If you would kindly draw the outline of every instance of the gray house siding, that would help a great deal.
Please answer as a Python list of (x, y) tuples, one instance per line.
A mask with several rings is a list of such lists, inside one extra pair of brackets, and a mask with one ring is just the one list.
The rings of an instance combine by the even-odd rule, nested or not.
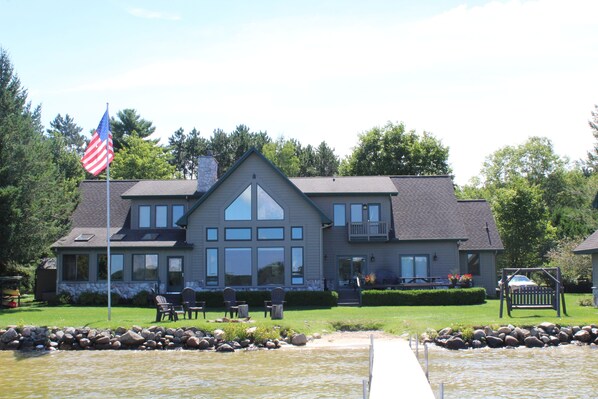
[[(321, 262), (321, 218), (316, 209), (308, 204), (305, 198), (295, 191), (291, 185), (266, 162), (255, 154), (250, 156), (188, 217), (187, 241), (194, 245), (192, 258), (191, 279), (205, 286), (206, 274), (206, 248), (216, 248), (218, 252), (218, 285), (212, 288), (222, 288), (225, 284), (224, 272), (225, 248), (250, 248), (252, 259), (252, 287), (257, 286), (257, 249), (266, 247), (275, 248), (284, 248), (284, 260), (285, 266), (284, 285), (291, 288), (291, 247), (303, 247), (304, 283), (298, 287), (321, 289), (323, 278)], [(252, 186), (252, 220), (242, 221), (224, 221), (225, 209), (251, 184)], [(284, 220), (256, 220), (256, 196), (257, 184), (284, 209)], [(284, 231), (284, 240), (257, 240), (257, 231), (258, 227), (282, 227)], [(251, 241), (225, 241), (225, 228), (244, 228), (251, 228)], [(303, 227), (303, 240), (291, 240), (291, 227)], [(206, 241), (206, 228), (218, 228), (218, 241)]]
[(496, 263), (496, 256), (495, 251), (478, 251), (473, 250), (465, 252), (466, 251), (460, 252), (460, 266), (459, 273), (463, 274), (465, 273), (469, 273), (468, 268), (468, 253), (478, 253), (480, 256), (480, 275), (473, 275), (474, 286), (485, 288), (487, 295), (492, 297), (496, 296), (496, 290), (498, 279), (497, 280)]

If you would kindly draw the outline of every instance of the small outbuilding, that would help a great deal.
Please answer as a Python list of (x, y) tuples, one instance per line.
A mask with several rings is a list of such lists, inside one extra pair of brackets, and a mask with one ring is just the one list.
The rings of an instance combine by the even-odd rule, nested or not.
[(592, 284), (593, 298), (594, 306), (598, 307), (598, 230), (597, 230), (585, 240), (574, 249), (573, 252), (578, 255), (591, 255), (592, 263)]

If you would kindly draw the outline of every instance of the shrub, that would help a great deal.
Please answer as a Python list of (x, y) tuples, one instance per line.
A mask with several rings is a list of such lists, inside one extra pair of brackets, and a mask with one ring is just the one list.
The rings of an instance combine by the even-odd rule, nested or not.
[(72, 302), (72, 298), (71, 294), (65, 291), (62, 291), (57, 295), (47, 302), (49, 306), (54, 306), (71, 304)]
[[(336, 306), (338, 301), (338, 293), (331, 291), (287, 291), (285, 295), (285, 307), (329, 307)], [(237, 300), (242, 301), (246, 301), (250, 308), (258, 308), (264, 306), (264, 301), (270, 299), (270, 291), (238, 291), (236, 293)], [(206, 307), (215, 308), (224, 308), (223, 295), (222, 291), (198, 291), (196, 294), (197, 300), (206, 301)]]
[(150, 296), (150, 292), (145, 290), (142, 290), (138, 292), (131, 298), (131, 305), (137, 307), (149, 307), (152, 305), (150, 299), (149, 301)]
[[(83, 306), (106, 306), (108, 301), (106, 293), (89, 291), (84, 291), (79, 295), (77, 299), (76, 304)], [(118, 305), (121, 299), (120, 295), (116, 293), (111, 293), (111, 305)]]
[(419, 306), (452, 305), (467, 305), (480, 304), (485, 302), (486, 292), (484, 288), (469, 288), (467, 289), (427, 290), (368, 290), (362, 292), (362, 304), (365, 306)]
[(341, 321), (335, 321), (331, 323), (333, 329), (340, 331), (363, 331), (382, 330), (382, 324), (378, 322), (372, 321), (360, 321), (345, 320)]

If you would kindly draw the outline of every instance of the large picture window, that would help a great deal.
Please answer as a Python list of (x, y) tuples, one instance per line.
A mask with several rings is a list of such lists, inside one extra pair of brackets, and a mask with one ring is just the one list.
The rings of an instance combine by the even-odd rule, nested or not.
[(257, 185), (257, 220), (284, 220), (284, 210), (261, 186)]
[(252, 220), (252, 190), (250, 184), (225, 210), (225, 220), (229, 221), (248, 220)]
[(291, 247), (291, 284), (294, 285), (300, 285), (304, 284), (304, 264), (303, 247)]
[(84, 255), (64, 254), (62, 267), (63, 265), (62, 281), (89, 281), (89, 255)]
[(218, 248), (206, 248), (206, 286), (215, 286), (219, 285), (218, 276)]
[(148, 228), (150, 227), (150, 223), (151, 207), (147, 205), (140, 205), (139, 208), (139, 227), (142, 228)]
[(158, 280), (158, 254), (137, 254), (133, 256), (133, 280), (139, 281), (154, 280)]
[(428, 277), (428, 256), (424, 255), (406, 255), (400, 257), (401, 269), (401, 277), (407, 280), (403, 281), (407, 283), (418, 282), (423, 282), (423, 280), (417, 278), (420, 277)]
[[(124, 254), (111, 254), (111, 260), (110, 264), (111, 272), (111, 281), (123, 281), (124, 258)], [(97, 276), (98, 280), (107, 280), (108, 275), (107, 254), (99, 254), (98, 257), (98, 272)]]
[(258, 278), (258, 285), (284, 285), (284, 248), (257, 248)]
[(252, 282), (252, 252), (251, 248), (225, 248), (225, 285), (240, 286), (250, 286)]

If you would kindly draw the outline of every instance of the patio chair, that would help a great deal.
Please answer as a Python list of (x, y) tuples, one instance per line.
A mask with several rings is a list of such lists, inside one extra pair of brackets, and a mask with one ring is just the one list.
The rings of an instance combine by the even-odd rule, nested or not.
[(223, 290), (223, 294), (225, 307), (224, 317), (230, 312), (230, 317), (233, 318), (233, 314), (238, 315), (239, 305), (243, 305), (247, 303), (244, 301), (236, 301), (236, 292), (233, 288), (227, 287)]
[(174, 321), (178, 320), (178, 315), (176, 311), (173, 304), (168, 302), (164, 296), (160, 295), (156, 295), (154, 298), (157, 313), (156, 314), (156, 322), (162, 321), (166, 315), (170, 321), (174, 320)]
[(181, 294), (181, 298), (184, 310), (187, 314), (190, 320), (193, 312), (195, 315), (196, 320), (199, 312), (202, 312), (204, 319), (206, 318), (205, 309), (205, 301), (196, 301), (196, 291), (189, 287), (187, 287), (182, 290)]
[(272, 309), (273, 305), (284, 305), (285, 292), (283, 288), (278, 287), (271, 290), (271, 300), (264, 300), (264, 316), (265, 318), (269, 312), (272, 317)]

